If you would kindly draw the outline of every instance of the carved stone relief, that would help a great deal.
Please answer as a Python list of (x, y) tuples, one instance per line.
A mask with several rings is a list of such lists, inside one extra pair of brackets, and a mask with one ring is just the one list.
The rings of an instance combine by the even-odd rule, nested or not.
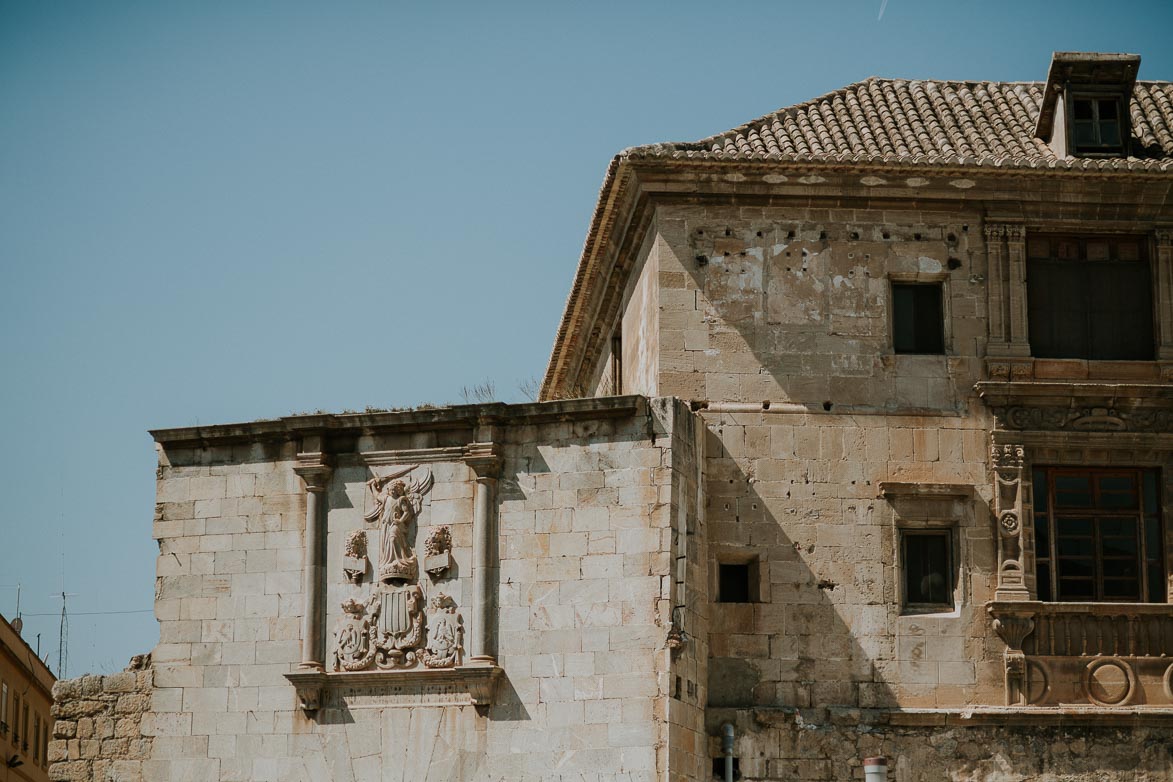
[(462, 618), (453, 599), (441, 591), (431, 600), (431, 608), (436, 612), (433, 616), (428, 644), (422, 655), (423, 664), (430, 668), (450, 667), (461, 664), (464, 649), (463, 642), (464, 631)]
[(346, 537), (343, 561), (343, 570), (346, 578), (351, 584), (360, 585), (366, 573), (367, 561), (367, 538), (364, 530), (354, 530)]
[(1024, 448), (1019, 445), (994, 445), (992, 455), (995, 484), (994, 496), (998, 538), (998, 574), (996, 598), (1000, 600), (1025, 600), (1029, 597), (1026, 587), (1022, 522), (1023, 508), (1023, 491), (1022, 480), (1024, 457)]
[(381, 535), (377, 575), (378, 582), (386, 584), (400, 581), (415, 582), (418, 578), (418, 562), (408, 539), (411, 527), (422, 509), (424, 495), (430, 491), (434, 481), (432, 474), (428, 469), (422, 478), (415, 480), (402, 480), (416, 468), (409, 467), (382, 477), (377, 476), (366, 482), (374, 500), (374, 508), (363, 517), (367, 522), (379, 525)]
[(1142, 409), (1127, 411), (1109, 407), (1010, 406), (991, 408), (1001, 427), (1011, 430), (1127, 431), (1148, 432), (1173, 432), (1173, 410), (1161, 409)]
[(451, 549), (452, 545), (451, 532), (448, 526), (439, 526), (432, 529), (425, 541), (425, 570), (435, 578), (443, 577), (451, 566)]
[[(432, 617), (429, 623), (426, 596), (419, 580), (419, 565), (414, 545), (416, 524), (435, 479), (429, 469), (414, 477), (415, 465), (367, 481), (373, 507), (363, 518), (379, 533), (376, 579), (364, 600), (349, 598), (341, 605), (343, 613), (334, 627), (333, 671), (382, 670), (453, 667), (461, 664), (463, 652), (463, 621), (452, 598), (440, 591), (431, 598)], [(425, 542), (425, 567), (440, 577), (450, 567), (451, 532), (446, 526), (433, 529)], [(347, 537), (343, 571), (347, 582), (361, 586), (366, 567), (367, 532), (357, 529)]]

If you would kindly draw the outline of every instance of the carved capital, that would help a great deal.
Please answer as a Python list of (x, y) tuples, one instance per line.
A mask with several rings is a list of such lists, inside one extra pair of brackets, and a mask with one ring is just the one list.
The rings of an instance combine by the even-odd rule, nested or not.
[(1005, 444), (1001, 445), (995, 444), (991, 450), (992, 461), (996, 469), (1003, 470), (1009, 469), (1016, 470), (1021, 470), (1024, 464), (1025, 452), (1023, 446), (1016, 444)]
[(464, 461), (476, 474), (479, 479), (497, 479), (502, 463), (499, 446), (495, 443), (489, 442), (477, 442), (465, 446), (463, 457)]
[(1158, 248), (1173, 248), (1173, 227), (1163, 227), (1155, 230), (1154, 234)]
[(314, 492), (322, 492), (326, 489), (334, 468), (333, 455), (317, 452), (297, 453), (297, 460), (292, 470), (305, 481), (307, 491)]
[(1020, 243), (1024, 241), (1025, 237), (1025, 227), (1020, 224), (1004, 224), (1003, 229), (1004, 233), (1009, 243)]
[(984, 227), (984, 232), (987, 240), (994, 241), (1000, 239), (1004, 234), (1004, 224), (996, 223), (987, 223)]

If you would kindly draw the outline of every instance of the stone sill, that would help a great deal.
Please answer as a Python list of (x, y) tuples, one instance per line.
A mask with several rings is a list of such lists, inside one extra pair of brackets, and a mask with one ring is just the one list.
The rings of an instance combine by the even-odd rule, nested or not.
[(497, 665), (467, 665), (454, 668), (347, 672), (331, 673), (310, 671), (288, 673), (284, 676), (296, 689), (300, 707), (308, 713), (325, 709), (382, 708), (429, 706), (473, 706), (486, 709), (494, 700), (498, 683), (503, 671)]
[(1101, 727), (1173, 726), (1173, 707), (1096, 707), (1083, 704), (1074, 704), (1069, 706), (1049, 707), (1021, 707), (991, 706), (877, 709), (842, 707), (805, 708), (785, 707), (709, 708), (705, 721), (716, 725), (736, 712), (750, 711), (756, 723), (766, 726), (794, 725), (800, 727), (836, 726), (947, 727), (1020, 726), (1042, 726), (1047, 725)]

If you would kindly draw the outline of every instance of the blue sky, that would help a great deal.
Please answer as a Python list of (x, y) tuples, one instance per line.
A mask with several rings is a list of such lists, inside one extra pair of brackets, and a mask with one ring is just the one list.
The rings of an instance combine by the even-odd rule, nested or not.
[(1173, 4), (1166, 2), (810, 2), (534, 3), (88, 2), (0, 2), (0, 422), (7, 441), (0, 462), (8, 489), (0, 516), (0, 613), (15, 614), (15, 584), (22, 583), (27, 638), (56, 662), (59, 591), (72, 592), (68, 674), (116, 669), (158, 640), (151, 613), (89, 614), (151, 609), (156, 546), (151, 539), (155, 454), (147, 429), (274, 417), (295, 412), (459, 401), (459, 388), (489, 379), (507, 402), (521, 399), (518, 382), (541, 375), (606, 163), (620, 149), (645, 142), (697, 139), (871, 75), (914, 78), (1040, 80), (1053, 50), (1127, 51), (1142, 54), (1141, 79), (1173, 80)]

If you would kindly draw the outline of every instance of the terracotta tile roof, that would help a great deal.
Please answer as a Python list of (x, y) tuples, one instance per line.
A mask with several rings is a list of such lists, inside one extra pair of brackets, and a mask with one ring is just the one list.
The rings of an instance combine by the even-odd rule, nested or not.
[(626, 150), (624, 157), (717, 160), (923, 164), (929, 166), (969, 165), (1014, 168), (1064, 168), (1173, 170), (1173, 84), (1166, 82), (1136, 82), (1131, 103), (1133, 134), (1129, 156), (1114, 158), (1059, 158), (1033, 131), (1043, 98), (1045, 83), (965, 82), (885, 79), (873, 77), (804, 103), (788, 107), (734, 129), (697, 142), (652, 144)]

